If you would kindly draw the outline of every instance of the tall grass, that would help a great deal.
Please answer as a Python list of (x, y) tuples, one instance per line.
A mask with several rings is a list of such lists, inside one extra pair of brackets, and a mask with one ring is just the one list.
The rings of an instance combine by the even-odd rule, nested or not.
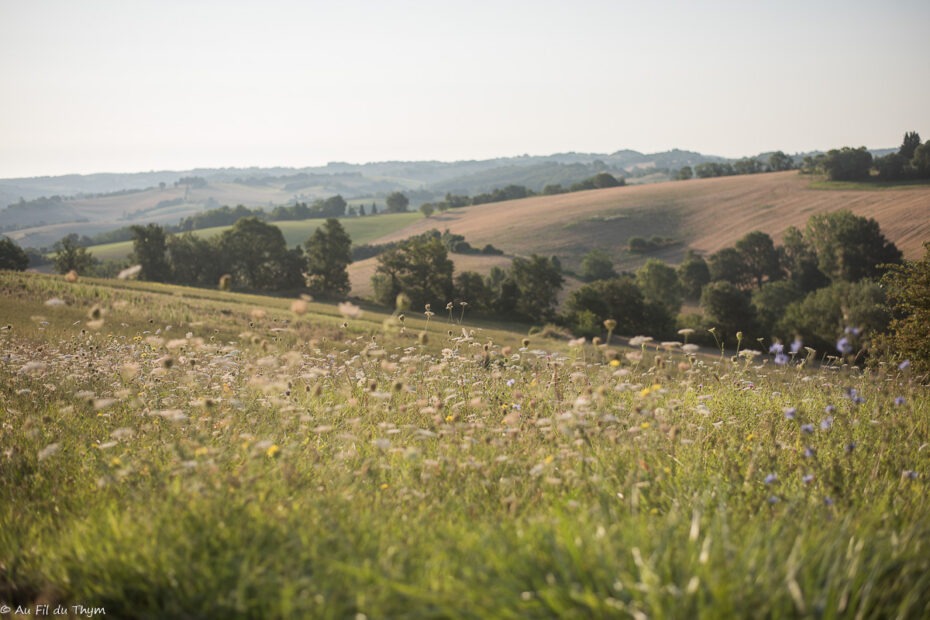
[[(50, 603), (102, 608), (115, 617), (412, 617), (446, 618), (651, 617), (925, 617), (930, 611), (930, 526), (926, 485), (930, 407), (925, 390), (895, 368), (864, 372), (842, 365), (807, 370), (798, 360), (781, 367), (759, 358), (697, 357), (670, 343), (634, 349), (574, 346), (469, 326), (432, 320), (427, 345), (418, 336), (426, 322), (409, 316), (402, 327), (383, 316), (341, 317), (335, 307), (314, 307), (304, 316), (291, 315), (286, 304), (218, 292), (188, 298), (186, 289), (135, 284), (118, 288), (46, 277), (3, 274), (0, 381), (0, 603), (15, 607)], [(95, 305), (103, 309), (104, 325), (90, 329), (88, 312)], [(52, 297), (67, 305), (43, 305)]]

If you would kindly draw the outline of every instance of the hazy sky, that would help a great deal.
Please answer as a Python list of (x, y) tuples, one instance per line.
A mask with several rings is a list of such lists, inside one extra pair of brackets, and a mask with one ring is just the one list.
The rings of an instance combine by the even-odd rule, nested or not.
[(450, 160), (575, 151), (607, 153), (627, 148), (649, 153), (678, 147), (732, 158), (780, 149), (790, 153), (848, 145), (874, 148), (898, 146), (905, 131), (915, 130), (930, 139), (930, 0), (703, 2), (563, 0), (297, 1), (0, 0), (0, 178), (52, 174), (242, 166), (308, 166), (334, 161)]

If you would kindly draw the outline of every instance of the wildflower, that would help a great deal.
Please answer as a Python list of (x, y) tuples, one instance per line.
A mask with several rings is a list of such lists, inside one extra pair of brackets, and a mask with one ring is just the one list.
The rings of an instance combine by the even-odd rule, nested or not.
[(852, 346), (848, 339), (844, 336), (837, 341), (836, 346), (837, 349), (841, 354), (846, 355), (850, 354), (853, 350)]
[(779, 354), (783, 354), (784, 349), (784, 345), (782, 343), (775, 341), (769, 348), (769, 354), (773, 353), (777, 355)]
[(790, 352), (793, 354), (798, 354), (803, 346), (803, 341), (798, 338), (796, 338), (790, 346)]
[(773, 495), (774, 496), (770, 496), (768, 500), (769, 504), (773, 505), (778, 503), (780, 500), (778, 497)]
[(617, 324), (616, 320), (612, 319), (607, 319), (603, 322), (605, 329), (612, 332), (615, 328), (616, 329)]
[(907, 369), (910, 365), (910, 361), (906, 359), (907, 360), (903, 360), (898, 366), (898, 369), (902, 371)]
[(507, 387), (511, 387), (516, 383), (515, 379), (511, 378), (506, 383)]
[(827, 405), (825, 408), (825, 412), (829, 415), (833, 414), (835, 410), (835, 406), (833, 405)]
[(70, 283), (72, 283), (77, 282), (78, 278), (78, 273), (74, 270), (70, 270), (65, 276), (65, 280)]
[(814, 476), (811, 474), (807, 474), (802, 477), (802, 482), (806, 484), (809, 484), (814, 480)]
[(807, 434), (811, 434), (814, 432), (814, 428), (812, 424), (805, 424), (801, 426), (801, 431)]
[(910, 470), (905, 470), (902, 475), (904, 478), (914, 480), (912, 479), (917, 479), (918, 475), (916, 471)]
[(784, 365), (789, 362), (789, 358), (785, 353), (780, 352), (775, 355), (774, 362), (777, 365)]
[(266, 456), (272, 458), (276, 456), (280, 450), (279, 446), (273, 444), (268, 446), (266, 450)]
[(784, 412), (786, 419), (792, 420), (796, 418), (797, 410), (797, 409), (793, 407), (789, 407), (784, 410)]
[(832, 416), (828, 416), (828, 417), (822, 420), (820, 426), (822, 430), (829, 430), (832, 426), (834, 419)]
[(814, 448), (810, 447), (806, 447), (803, 454), (805, 458), (814, 458), (816, 455), (816, 451)]
[(774, 473), (770, 473), (765, 477), (764, 482), (767, 485), (771, 484), (777, 481), (778, 479), (777, 475)]
[(855, 337), (859, 336), (861, 332), (861, 329), (857, 327), (853, 327), (847, 326), (844, 331), (846, 334), (851, 335)]
[(847, 453), (851, 453), (857, 447), (857, 443), (855, 441), (851, 442), (845, 446), (845, 450)]
[(905, 398), (902, 396), (897, 396), (894, 400), (894, 404), (897, 406), (901, 406), (905, 404)]
[(830, 505), (831, 507), (834, 503), (833, 500), (829, 497), (825, 497), (824, 500), (824, 504), (829, 507)]
[(338, 304), (338, 312), (345, 318), (359, 318), (362, 314), (362, 310), (356, 305), (347, 301)]

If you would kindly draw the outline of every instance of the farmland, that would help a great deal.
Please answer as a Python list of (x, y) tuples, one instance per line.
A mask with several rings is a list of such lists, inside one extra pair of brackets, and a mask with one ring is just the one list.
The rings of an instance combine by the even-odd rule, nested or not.
[(548, 339), (473, 320), (457, 307), (453, 316), (389, 315), (356, 308), (144, 283), (0, 273), (0, 382), (0, 601), (6, 605), (85, 605), (118, 617), (788, 617), (925, 617), (930, 611), (930, 570), (927, 484), (930, 400), (906, 368), (890, 362), (864, 370), (818, 352), (778, 365), (765, 355), (696, 353), (688, 345), (618, 337), (599, 345)]

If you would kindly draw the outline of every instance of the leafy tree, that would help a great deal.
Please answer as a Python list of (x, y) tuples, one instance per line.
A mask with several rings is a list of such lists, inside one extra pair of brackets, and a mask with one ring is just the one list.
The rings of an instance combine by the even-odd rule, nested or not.
[(752, 275), (748, 270), (742, 253), (735, 248), (729, 247), (720, 250), (709, 257), (708, 264), (712, 281), (727, 281), (742, 289), (751, 285), (753, 280)]
[(431, 236), (419, 236), (407, 240), (384, 252), (378, 256), (378, 266), (372, 280), (376, 300), (383, 305), (393, 306), (398, 294), (402, 292), (409, 296), (412, 308), (422, 308), (429, 303), (435, 308), (443, 307), (452, 298), (453, 286), (453, 264), (448, 257), (448, 251), (439, 238)]
[(386, 199), (386, 210), (390, 213), (402, 213), (407, 211), (409, 204), (409, 199), (403, 193), (395, 191), (388, 195)]
[(468, 311), (474, 313), (488, 313), (492, 308), (492, 296), (481, 274), (470, 271), (464, 271), (455, 275), (454, 280), (454, 288), (455, 300), (459, 302), (467, 302)]
[[(776, 326), (791, 304), (801, 300), (806, 295), (796, 283), (790, 280), (782, 280), (771, 282), (766, 282), (758, 289), (752, 292), (751, 301), (755, 311), (761, 335), (771, 336), (775, 334)], [(787, 337), (794, 334), (782, 334)]]
[(861, 331), (859, 346), (866, 344), (875, 335), (884, 330), (888, 323), (889, 315), (884, 306), (884, 295), (880, 286), (869, 279), (853, 283), (840, 281), (813, 292), (800, 301), (790, 305), (786, 310), (776, 329), (785, 337), (796, 335), (806, 344), (822, 354), (837, 354), (836, 344), (848, 328)]
[(592, 249), (582, 258), (581, 265), (581, 279), (588, 282), (598, 280), (609, 279), (617, 277), (617, 273), (614, 269), (610, 256), (604, 251), (600, 249)]
[(420, 211), (424, 216), (425, 218), (429, 218), (434, 213), (435, 209), (431, 203), (423, 203), (420, 207)]
[(742, 257), (745, 275), (753, 280), (758, 288), (762, 287), (763, 282), (778, 280), (782, 275), (779, 262), (779, 257), (771, 237), (766, 233), (759, 231), (752, 231), (736, 242), (735, 247)]
[(254, 217), (240, 219), (231, 229), (222, 233), (219, 242), (219, 246), (225, 272), (230, 274), (234, 282), (244, 287), (259, 290), (285, 290), (298, 288), (303, 285), (302, 270), (303, 260), (299, 250), (289, 250), (281, 230)]
[(699, 300), (701, 295), (702, 288), (711, 281), (710, 271), (707, 263), (703, 257), (690, 250), (685, 259), (679, 266), (677, 271), (679, 281), (682, 286), (682, 291), (685, 298), (691, 300)]
[(782, 171), (794, 169), (794, 159), (783, 152), (779, 150), (770, 155), (768, 161), (768, 168), (772, 171)]
[(930, 242), (924, 244), (925, 254), (920, 261), (909, 261), (893, 267), (882, 279), (882, 287), (886, 294), (888, 307), (892, 316), (887, 337), (883, 339), (883, 348), (886, 354), (900, 361), (908, 359), (915, 372), (925, 375), (930, 372)]
[(513, 260), (510, 269), (510, 275), (519, 290), (519, 297), (516, 304), (516, 313), (523, 318), (533, 321), (542, 321), (551, 320), (554, 316), (554, 309), (558, 302), (557, 298), (564, 281), (559, 263), (555, 257), (546, 258), (534, 254), (527, 258), (518, 257)]
[(29, 258), (24, 250), (17, 244), (6, 236), (0, 237), (0, 269), (23, 271), (29, 266)]
[(85, 274), (92, 270), (97, 261), (89, 252), (86, 248), (78, 245), (78, 235), (73, 232), (54, 244), (53, 248), (56, 253), (53, 261), (57, 272), (62, 274), (67, 273), (73, 270), (79, 274)]
[(921, 139), (918, 133), (916, 132), (906, 132), (903, 139), (901, 147), (899, 149), (898, 154), (903, 158), (905, 162), (909, 162), (914, 157), (916, 150), (921, 144)]
[(916, 148), (914, 155), (911, 161), (911, 165), (917, 178), (924, 179), (930, 178), (930, 140)]
[(830, 284), (830, 280), (818, 267), (817, 255), (800, 230), (796, 227), (790, 226), (783, 235), (782, 245), (778, 247), (779, 259), (782, 270), (786, 272), (787, 276), (801, 291), (807, 293)]
[(184, 284), (202, 286), (214, 286), (224, 273), (218, 243), (218, 237), (214, 237), (212, 241), (195, 235), (191, 231), (183, 234), (169, 236), (166, 243), (167, 255), (173, 282)]
[(693, 169), (689, 166), (685, 165), (677, 173), (675, 177), (676, 180), (689, 180), (693, 178), (694, 174)]
[(648, 260), (637, 272), (635, 277), (636, 283), (643, 295), (645, 301), (662, 306), (670, 316), (675, 316), (680, 309), (683, 299), (683, 291), (676, 270), (663, 261), (654, 258)]
[(854, 148), (844, 147), (839, 150), (835, 149), (828, 151), (822, 163), (822, 167), (830, 180), (839, 181), (860, 181), (868, 179), (872, 163), (872, 156), (865, 147)]
[(565, 303), (565, 321), (577, 335), (593, 336), (603, 333), (603, 321), (611, 319), (617, 322), (614, 333), (630, 335), (645, 334), (661, 337), (671, 331), (674, 322), (663, 306), (652, 305), (647, 302), (631, 276), (623, 276), (613, 279), (596, 281), (585, 285), (571, 293)]
[(329, 217), (322, 226), (318, 227), (305, 243), (306, 268), (306, 284), (313, 294), (325, 296), (343, 296), (348, 294), (350, 285), (347, 267), (352, 261), (351, 238), (337, 219)]
[(878, 173), (879, 179), (883, 181), (895, 181), (905, 179), (910, 171), (908, 159), (898, 153), (891, 153), (885, 156), (875, 159), (874, 163)]
[(153, 222), (145, 226), (137, 225), (131, 226), (133, 245), (133, 251), (130, 257), (130, 261), (140, 265), (142, 269), (139, 275), (140, 279), (158, 282), (163, 282), (171, 280), (171, 273), (170, 264), (167, 257), (167, 245), (165, 229)]
[(744, 158), (737, 161), (732, 165), (733, 173), (740, 175), (747, 174), (753, 174), (760, 173), (763, 168), (762, 162), (754, 158)]
[(750, 302), (750, 296), (731, 282), (727, 281), (714, 281), (704, 287), (700, 303), (706, 318), (718, 331), (723, 339), (732, 344), (735, 340), (736, 333), (740, 331), (749, 332), (755, 331), (756, 317), (754, 308)]
[(866, 278), (879, 278), (884, 272), (882, 265), (900, 263), (902, 255), (896, 246), (884, 237), (876, 220), (858, 216), (847, 210), (842, 210), (837, 212), (812, 216), (808, 221), (805, 234), (805, 239), (815, 251), (820, 270), (835, 282), (841, 280), (853, 282)]
[(494, 313), (500, 316), (510, 316), (516, 314), (517, 303), (520, 293), (516, 283), (511, 274), (498, 266), (493, 266), (485, 281), (486, 286), (491, 296), (492, 301), (491, 306)]

